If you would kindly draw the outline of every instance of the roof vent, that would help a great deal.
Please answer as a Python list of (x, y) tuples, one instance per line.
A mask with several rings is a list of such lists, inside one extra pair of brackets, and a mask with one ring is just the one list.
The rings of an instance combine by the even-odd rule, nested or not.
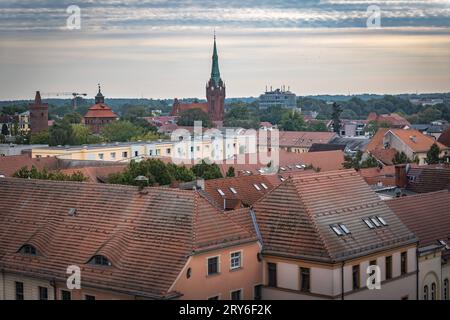
[(68, 215), (71, 216), (75, 216), (77, 212), (76, 208), (70, 208), (68, 211)]
[(417, 141), (417, 137), (413, 135), (414, 136), (411, 136), (409, 137), (411, 141), (413, 141), (415, 144)]

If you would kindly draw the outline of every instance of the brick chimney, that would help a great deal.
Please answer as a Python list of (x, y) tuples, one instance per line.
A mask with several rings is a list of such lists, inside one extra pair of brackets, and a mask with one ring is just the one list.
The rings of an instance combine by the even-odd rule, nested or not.
[(395, 182), (397, 187), (402, 188), (406, 188), (406, 187), (408, 184), (407, 171), (406, 169), (407, 165), (405, 164), (395, 165)]

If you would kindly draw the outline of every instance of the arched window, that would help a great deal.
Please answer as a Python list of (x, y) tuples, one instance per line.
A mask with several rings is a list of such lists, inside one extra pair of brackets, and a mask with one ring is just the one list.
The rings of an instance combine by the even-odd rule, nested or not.
[(449, 300), (449, 279), (445, 279), (444, 281), (443, 290), (443, 299), (445, 300)]
[(37, 255), (37, 251), (35, 247), (31, 245), (27, 244), (25, 245), (23, 245), (19, 251), (20, 253), (28, 255)]
[(436, 283), (432, 283), (431, 288), (431, 300), (436, 300)]
[(428, 300), (429, 298), (428, 291), (428, 287), (426, 284), (424, 287), (423, 296), (423, 300)]
[(111, 261), (110, 263), (109, 259), (104, 256), (100, 255), (97, 255), (93, 257), (89, 262), (91, 264), (105, 266), (112, 266)]

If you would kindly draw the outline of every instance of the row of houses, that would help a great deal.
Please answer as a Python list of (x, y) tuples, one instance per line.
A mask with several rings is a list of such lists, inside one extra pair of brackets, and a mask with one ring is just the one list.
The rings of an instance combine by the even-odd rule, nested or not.
[[(210, 181), (180, 188), (143, 188), (102, 184), (46, 181), (0, 178), (0, 202), (2, 209), (0, 216), (0, 299), (225, 299), (449, 299), (450, 211), (449, 183), (442, 190), (400, 197), (385, 201), (367, 184), (362, 174), (352, 169), (323, 172), (294, 172), (278, 183), (263, 175), (244, 176)], [(73, 270), (79, 270), (80, 287), (69, 287), (66, 280), (75, 274)]]

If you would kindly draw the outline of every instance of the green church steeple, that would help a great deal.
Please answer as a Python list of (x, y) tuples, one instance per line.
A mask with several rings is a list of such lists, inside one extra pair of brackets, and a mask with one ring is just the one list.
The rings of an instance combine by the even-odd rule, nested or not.
[(220, 77), (220, 73), (219, 66), (217, 50), (216, 41), (216, 36), (214, 32), (214, 45), (212, 61), (212, 67), (211, 78), (214, 82), (215, 86), (218, 87), (221, 79)]

